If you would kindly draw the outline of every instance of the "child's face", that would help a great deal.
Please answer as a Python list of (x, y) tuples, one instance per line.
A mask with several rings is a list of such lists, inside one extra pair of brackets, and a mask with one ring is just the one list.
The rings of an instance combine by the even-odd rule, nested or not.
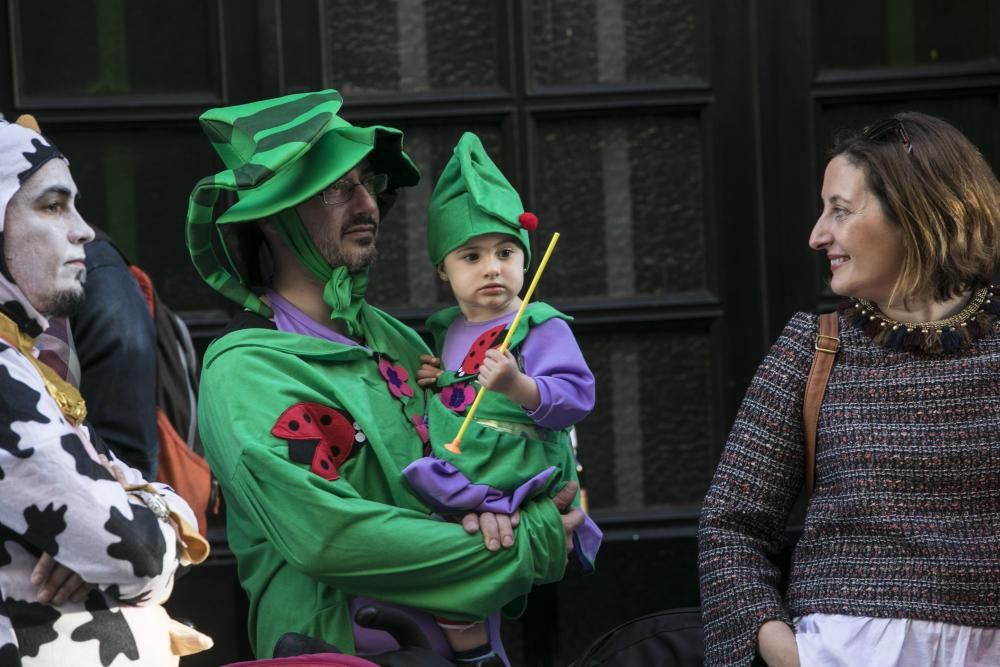
[(447, 254), (438, 270), (440, 278), (449, 283), (459, 306), (466, 319), (470, 321), (486, 321), (517, 310), (520, 304), (519, 293), (524, 283), (524, 251), (514, 238), (506, 235), (493, 233), (474, 237), (458, 248)]

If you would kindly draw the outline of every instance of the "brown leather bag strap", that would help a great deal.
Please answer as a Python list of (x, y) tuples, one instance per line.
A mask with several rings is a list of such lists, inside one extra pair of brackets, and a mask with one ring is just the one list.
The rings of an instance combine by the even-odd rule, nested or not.
[(815, 484), (816, 432), (820, 407), (824, 396), (827, 384), (840, 345), (838, 315), (834, 312), (819, 315), (819, 332), (814, 341), (815, 352), (805, 390), (803, 405), (803, 425), (806, 446), (805, 477), (805, 486), (807, 497), (812, 495)]

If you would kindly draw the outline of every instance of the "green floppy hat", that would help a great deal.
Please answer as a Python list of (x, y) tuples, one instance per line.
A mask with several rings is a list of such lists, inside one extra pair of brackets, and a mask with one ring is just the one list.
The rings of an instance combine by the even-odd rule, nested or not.
[[(200, 117), (200, 122), (226, 169), (197, 183), (190, 197), (187, 215), (187, 245), (195, 267), (208, 284), (230, 299), (256, 312), (269, 315), (269, 309), (243, 284), (228, 257), (223, 261), (212, 246), (216, 225), (256, 221), (292, 207), (317, 194), (367, 157), (372, 171), (389, 175), (389, 189), (415, 185), (419, 179), (419, 171), (402, 149), (403, 135), (399, 130), (382, 126), (356, 127), (338, 116), (343, 99), (335, 89), (297, 94), (240, 105), (209, 110)], [(223, 190), (236, 192), (238, 200), (215, 220), (215, 204)]]
[(490, 158), (476, 134), (466, 132), (462, 136), (435, 187), (429, 204), (427, 242), (430, 259), (435, 266), (439, 265), (447, 254), (473, 237), (490, 233), (498, 233), (514, 237), (522, 244), (526, 255), (525, 264), (530, 263), (530, 247), (528, 233), (537, 227), (537, 216), (525, 211), (519, 195)]

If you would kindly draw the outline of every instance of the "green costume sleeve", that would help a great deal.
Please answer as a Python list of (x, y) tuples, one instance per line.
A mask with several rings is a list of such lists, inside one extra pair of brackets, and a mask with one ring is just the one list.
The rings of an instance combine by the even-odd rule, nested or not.
[[(347, 611), (348, 595), (354, 594), (406, 605), (451, 618), (481, 619), (538, 584), (560, 580), (566, 567), (565, 536), (557, 510), (548, 500), (524, 507), (514, 548), (487, 552), (479, 535), (468, 535), (460, 525), (433, 519), (404, 483), (400, 469), (422, 453), (422, 446), (407, 416), (387, 389), (367, 351), (260, 329), (252, 334), (230, 333), (207, 351), (201, 387), (199, 423), (208, 458), (226, 496), (229, 543), (238, 559), (241, 581), (251, 601), (251, 634), (258, 651), (270, 651), (275, 633), (298, 631), (320, 636), (347, 650), (353, 645)], [(287, 407), (305, 402), (319, 402), (351, 413), (365, 434), (365, 444), (338, 466), (339, 478), (329, 481), (289, 457), (289, 442), (272, 434), (272, 428)]]
[(530, 590), (530, 586), (562, 579), (565, 561), (565, 539), (558, 516), (552, 502), (535, 503), (524, 510), (514, 548), (493, 552), (486, 550), (479, 535), (468, 535), (460, 524), (439, 521), (420, 513), (362, 499), (347, 486), (329, 483), (274, 454), (251, 449), (228, 483), (271, 545), (293, 567), (308, 576), (350, 593), (402, 604), (450, 617), (483, 618), (510, 600)]

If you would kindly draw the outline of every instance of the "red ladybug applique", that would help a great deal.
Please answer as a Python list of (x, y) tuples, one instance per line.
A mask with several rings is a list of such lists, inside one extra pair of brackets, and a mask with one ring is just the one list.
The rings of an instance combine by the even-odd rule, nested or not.
[(477, 338), (471, 345), (467, 354), (464, 359), (460, 369), (456, 371), (456, 376), (461, 377), (477, 373), (485, 358), (486, 351), (490, 349), (496, 345), (498, 341), (502, 339), (501, 335), (506, 331), (506, 324), (501, 324), (486, 331)]
[(310, 463), (310, 471), (331, 482), (339, 478), (338, 467), (347, 459), (357, 446), (363, 445), (366, 439), (363, 433), (351, 419), (339, 410), (317, 403), (303, 402), (291, 406), (283, 412), (270, 431), (273, 436), (288, 440), (289, 460), (301, 463)]

